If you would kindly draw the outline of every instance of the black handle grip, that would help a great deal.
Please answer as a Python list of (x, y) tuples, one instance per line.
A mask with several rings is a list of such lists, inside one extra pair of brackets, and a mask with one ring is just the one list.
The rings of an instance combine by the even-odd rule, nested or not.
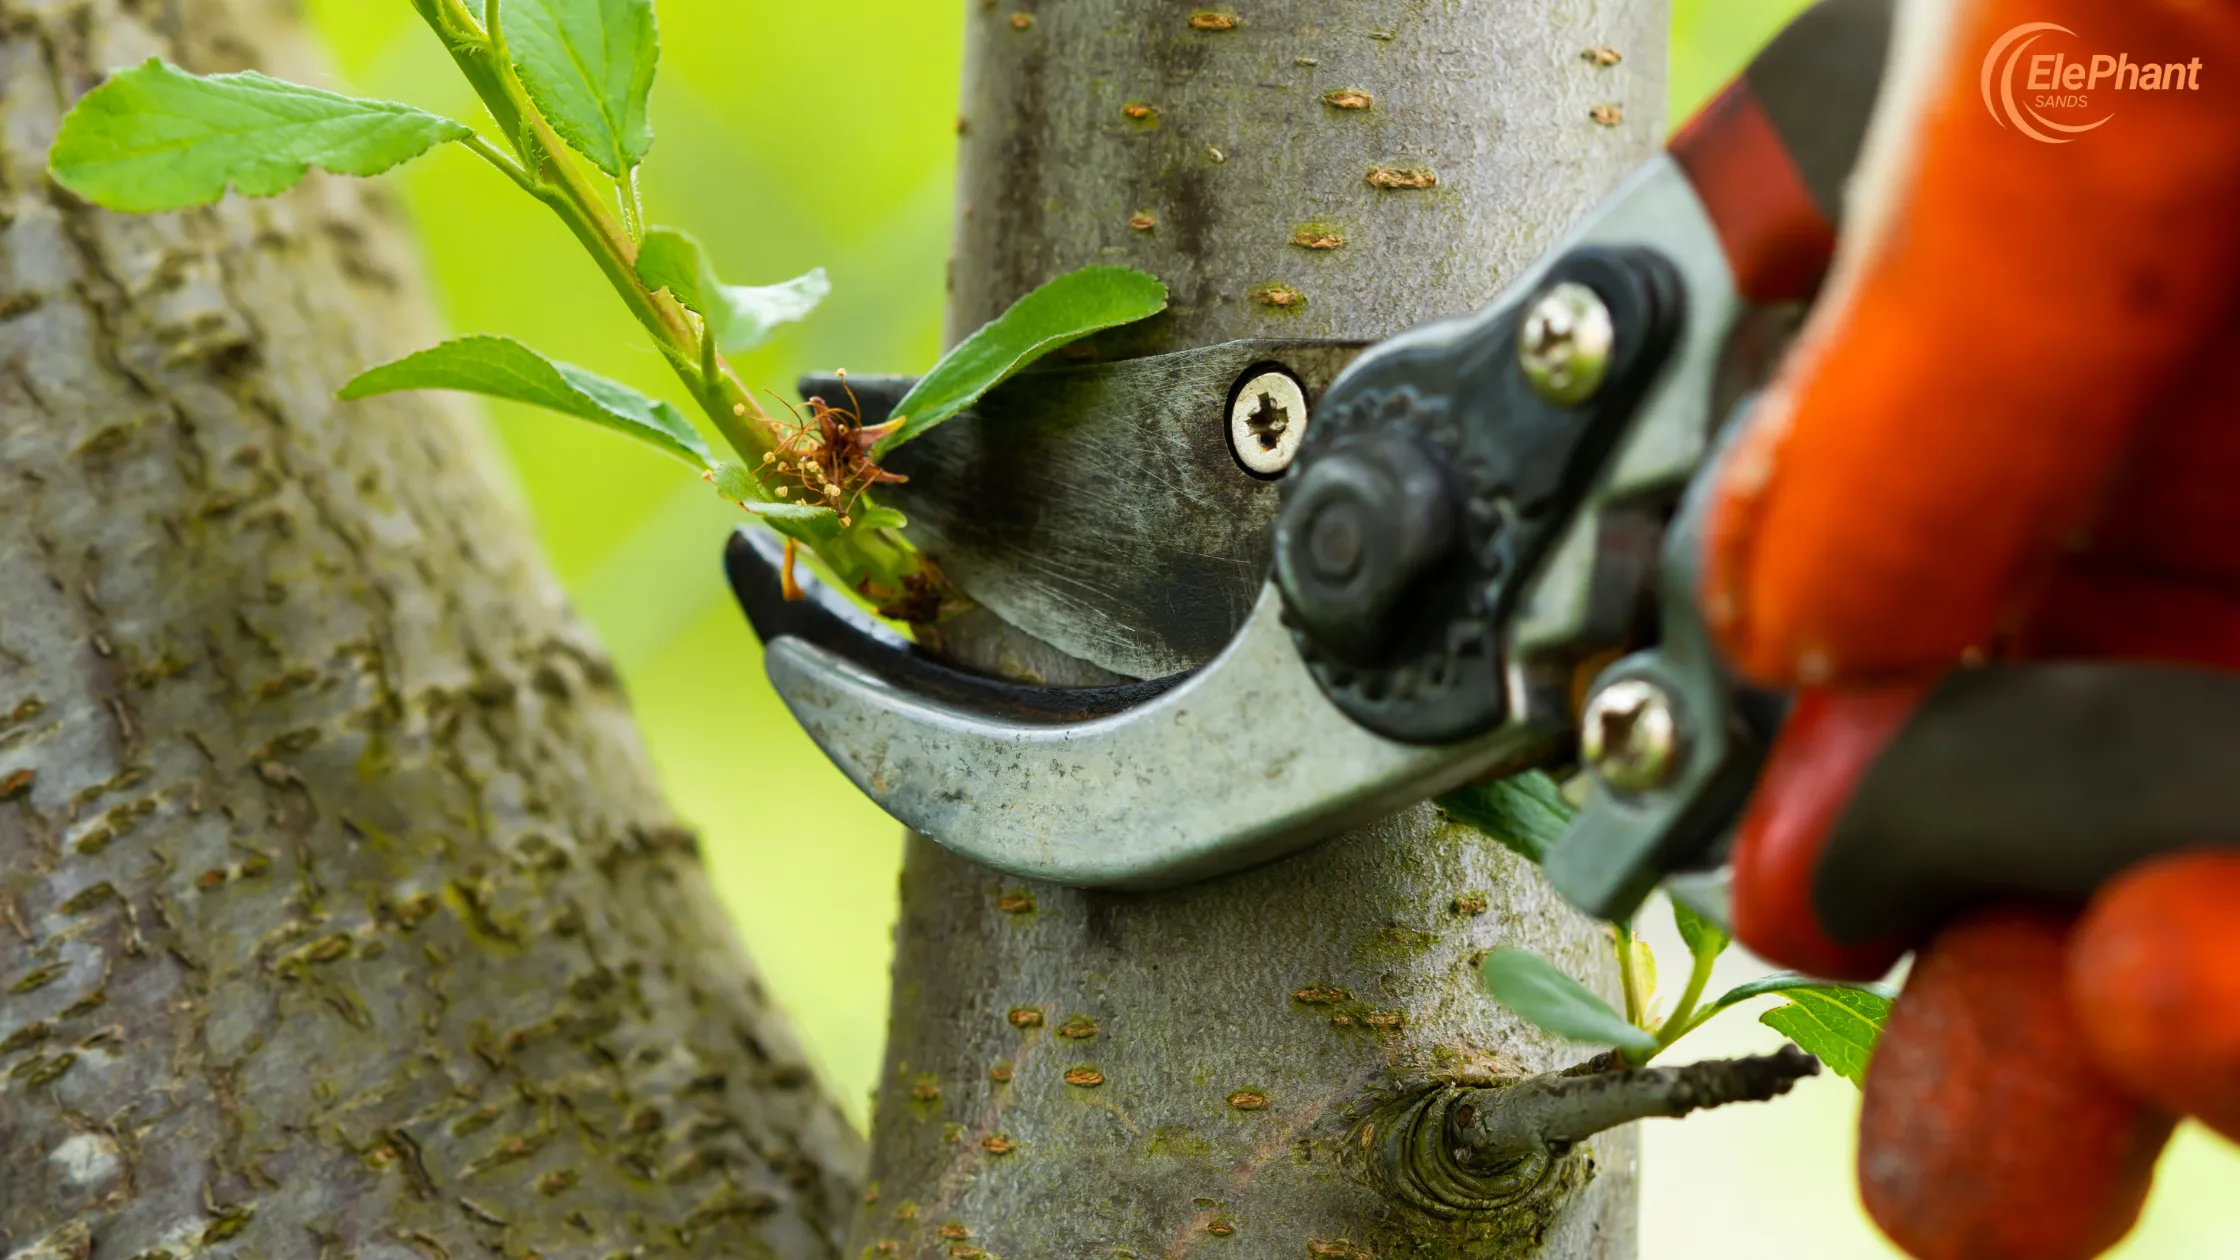
[(2240, 845), (2240, 675), (2175, 666), (2089, 663), (2004, 666), (1955, 672), (1928, 696), (1863, 778), (1825, 841), (1812, 878), (1812, 908), (1831, 940), (1848, 944), (1919, 937), (1959, 907), (1993, 897), (2025, 897), (2081, 904), (2105, 881), (2142, 860), (2183, 849)]

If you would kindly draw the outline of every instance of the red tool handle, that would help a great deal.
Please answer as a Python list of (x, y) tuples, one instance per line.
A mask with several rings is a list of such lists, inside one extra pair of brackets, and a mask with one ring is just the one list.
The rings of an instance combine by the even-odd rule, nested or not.
[(1742, 296), (1760, 304), (1806, 300), (1816, 291), (1830, 264), (1841, 224), (1846, 190), (1880, 89), (1890, 40), (1894, 0), (1825, 0), (1798, 17), (1742, 73), (1683, 127), (1668, 148), (1704, 203), (1720, 235)]

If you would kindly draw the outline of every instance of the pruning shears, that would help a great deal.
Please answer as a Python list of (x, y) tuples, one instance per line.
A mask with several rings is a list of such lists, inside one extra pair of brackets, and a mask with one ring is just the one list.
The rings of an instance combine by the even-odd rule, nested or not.
[[(911, 518), (910, 534), (970, 596), (1022, 630), (1121, 679), (1108, 687), (1062, 688), (993, 680), (945, 664), (810, 582), (806, 600), (781, 598), (778, 544), (749, 530), (732, 539), (727, 566), (779, 694), (822, 749), (872, 799), (915, 831), (983, 864), (1027, 878), (1085, 887), (1157, 888), (1250, 866), (1467, 782), (1549, 765), (1585, 768), (1586, 803), (1545, 869), (1558, 889), (1589, 913), (1622, 919), (1659, 885), (1723, 922), (1723, 852), (1789, 700), (1740, 684), (1717, 658), (1696, 606), (1698, 531), (1724, 437), (1771, 373), (1827, 274), (1890, 40), (1890, 0), (1826, 0), (1806, 13), (1562, 243), (1488, 308), (1368, 346), (1260, 340), (1021, 375), (890, 461), (911, 479), (883, 495)], [(2016, 879), (1978, 864), (1920, 888), (1886, 881), (1901, 918), (1972, 882)], [(2124, 855), (2079, 851), (2025, 862), (2045, 880), (2088, 887)], [(865, 424), (883, 421), (909, 380), (850, 378)], [(1886, 786), (1896, 800), (1965, 762), (1937, 753)], [(1964, 684), (1960, 699), (1999, 721), (2002, 670)], [(2011, 768), (1984, 779), (2026, 793), (2030, 777)], [(803, 392), (835, 396), (839, 382), (809, 379)], [(2080, 680), (2087, 726), (2098, 679)], [(2018, 685), (2042, 701), (2044, 673)]]
[[(1782, 706), (1729, 683), (1694, 613), (1691, 486), (1715, 458), (1724, 426), (1767, 372), (1830, 261), (1847, 180), (1879, 85), (1890, 17), (1886, 0), (1829, 0), (1807, 14), (1508, 293), (1475, 315), (1418, 328), (1372, 346), (1246, 341), (1146, 359), (1028, 372), (893, 458), (911, 480), (885, 494), (912, 519), (912, 534), (977, 601), (1053, 646), (1145, 681), (1082, 689), (994, 681), (940, 662), (811, 581), (800, 601), (782, 598), (778, 543), (742, 529), (727, 552), (730, 581), (762, 640), (775, 689), (834, 764), (898, 821), (962, 854), (1014, 875), (1078, 886), (1163, 887), (1253, 865), (1466, 782), (1580, 757), (1593, 784), (1585, 810), (1547, 868), (1564, 892), (1596, 914), (1622, 915), (1671, 874), (1711, 869)], [(850, 378), (866, 424), (880, 422), (910, 382)]]
[[(729, 579), (765, 646), (770, 682), (831, 761), (905, 826), (999, 871), (1086, 888), (1158, 888), (1245, 868), (1459, 785), (1536, 767), (1584, 767), (1585, 805), (1545, 865), (1558, 891), (1595, 916), (1622, 920), (1657, 886), (1725, 922), (1724, 858), (1791, 699), (1744, 685), (1719, 661), (1697, 607), (1699, 542), (1725, 441), (1773, 371), (1827, 276), (1891, 39), (1891, 0), (1822, 0), (1498, 301), (1372, 345), (1259, 340), (1022, 374), (888, 460), (908, 481), (883, 493), (956, 585), (1011, 625), (1117, 679), (1088, 689), (1003, 682), (946, 665), (820, 586), (784, 600), (780, 544), (747, 530), (730, 542)], [(2056, 662), (1958, 670), (1938, 684), (1850, 797), (1807, 874), (1811, 897), (1780, 911), (1844, 943), (1913, 938), (1973, 896), (2081, 898), (2130, 863), (2225, 832), (2240, 809), (2240, 779), (2218, 770), (2240, 754), (2240, 682), (2203, 669)], [(884, 421), (909, 380), (849, 380), (866, 425)], [(2049, 777), (2050, 752), (2061, 764), (2119, 768), (2126, 795)], [(803, 394), (836, 397), (840, 380), (810, 379)]]

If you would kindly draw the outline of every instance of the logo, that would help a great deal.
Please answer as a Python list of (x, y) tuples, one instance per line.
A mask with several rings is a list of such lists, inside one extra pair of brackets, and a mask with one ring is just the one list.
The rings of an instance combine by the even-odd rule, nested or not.
[[(2058, 24), (2041, 22), (2018, 25), (2007, 32), (1992, 46), (1982, 65), (1981, 86), (1985, 106), (2002, 128), (2010, 126), (2034, 140), (2049, 144), (2067, 144), (2110, 123), (2115, 114), (2093, 100), (2100, 93), (2151, 91), (2199, 91), (2203, 62), (2197, 57), (2185, 62), (2134, 62), (2128, 53), (2073, 55), (2063, 46), (2076, 39), (2076, 32)], [(2054, 51), (2031, 51), (2045, 40)]]

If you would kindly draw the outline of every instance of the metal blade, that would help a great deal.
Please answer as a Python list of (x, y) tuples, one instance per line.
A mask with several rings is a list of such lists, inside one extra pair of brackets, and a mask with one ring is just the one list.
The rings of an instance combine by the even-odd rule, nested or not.
[[(1361, 347), (1351, 343), (1253, 339), (1136, 360), (1032, 370), (1006, 383), (973, 408), (895, 451), (885, 464), (911, 481), (880, 489), (880, 500), (907, 513), (907, 536), (932, 556), (957, 586), (1007, 622), (1071, 655), (1131, 678), (1154, 678), (1195, 668), (1216, 656), (1247, 621), (1268, 571), (1277, 483), (1246, 472), (1229, 450), (1228, 415), (1233, 389), (1250, 373), (1279, 364), (1301, 381), (1310, 409)], [(850, 378), (866, 424), (884, 420), (911, 383), (906, 377)], [(838, 377), (809, 377), (801, 392), (835, 401), (845, 397)]]
[(1384, 739), (1344, 719), (1314, 687), (1280, 623), (1280, 599), (1271, 586), (1226, 653), (1170, 690), (1120, 712), (1082, 722), (1044, 724), (936, 697), (795, 636), (769, 645), (766, 667), (779, 694), (839, 767), (882, 808), (918, 831), (973, 860), (1022, 877), (1080, 887), (1167, 887), (1264, 862), (1423, 797), (1543, 754), (1552, 735), (1511, 725), (1467, 743), (1442, 747), (1408, 746)]

